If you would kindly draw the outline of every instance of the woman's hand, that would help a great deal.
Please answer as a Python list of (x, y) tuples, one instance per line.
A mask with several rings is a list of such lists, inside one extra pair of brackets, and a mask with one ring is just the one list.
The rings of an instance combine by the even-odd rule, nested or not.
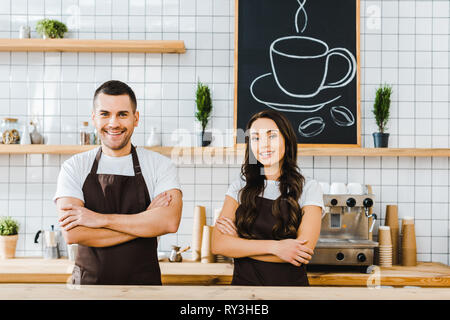
[(166, 192), (162, 192), (152, 200), (147, 210), (149, 210), (160, 207), (166, 207), (170, 204), (171, 200), (172, 200), (171, 195)]
[(308, 264), (314, 253), (313, 250), (304, 245), (309, 240), (288, 239), (276, 241), (274, 245), (272, 250), (274, 255), (278, 256), (279, 258), (296, 266), (300, 266), (302, 264)]
[(235, 237), (239, 237), (237, 233), (237, 231), (236, 227), (234, 223), (231, 219), (224, 217), (220, 218), (219, 217), (216, 221), (215, 227), (223, 234), (229, 235)]

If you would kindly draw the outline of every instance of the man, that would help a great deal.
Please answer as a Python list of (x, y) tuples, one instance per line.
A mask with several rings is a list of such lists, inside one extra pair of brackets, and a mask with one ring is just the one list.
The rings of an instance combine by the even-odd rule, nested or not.
[(170, 159), (159, 154), (142, 148), (136, 149), (131, 143), (130, 139), (139, 122), (139, 113), (136, 109), (136, 98), (131, 88), (123, 82), (111, 80), (103, 84), (96, 90), (93, 101), (92, 120), (101, 141), (101, 146), (90, 151), (78, 154), (63, 163), (58, 179), (57, 189), (54, 199), (59, 213), (63, 236), (68, 244), (78, 244), (78, 251), (71, 280), (75, 284), (131, 285), (161, 285), (161, 277), (157, 254), (157, 236), (176, 232), (180, 223), (182, 206), (182, 195), (177, 178), (176, 168)]

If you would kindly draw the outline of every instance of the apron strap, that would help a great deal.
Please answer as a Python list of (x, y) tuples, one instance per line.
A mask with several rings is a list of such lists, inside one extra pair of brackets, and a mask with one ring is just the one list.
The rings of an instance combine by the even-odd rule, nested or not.
[(135, 147), (131, 144), (131, 149), (133, 164), (134, 172), (137, 179), (136, 180), (136, 184), (138, 185), (139, 201), (140, 202), (142, 206), (147, 206), (146, 202), (145, 201), (145, 194), (144, 190), (146, 189), (144, 177), (143, 177), (140, 165)]
[[(136, 149), (131, 143), (131, 150), (134, 172), (137, 179), (137, 185), (141, 186), (145, 181), (143, 178), (142, 172), (139, 161), (137, 155)], [(102, 148), (100, 147), (97, 153), (93, 164), (91, 168), (91, 174), (96, 175), (97, 173), (98, 166), (102, 152)], [(142, 206), (146, 206), (145, 199), (145, 193), (144, 191), (146, 187), (144, 185), (144, 189), (143, 187), (138, 187), (139, 193), (139, 201), (141, 202)]]
[(102, 152), (102, 147), (100, 147), (97, 153), (93, 164), (91, 168), (91, 174), (95, 174), (94, 175), (97, 173), (98, 165)]
[[(137, 157), (137, 153), (135, 148), (132, 144), (131, 146), (131, 150), (133, 165), (135, 175), (137, 176), (142, 174), (141, 168)], [(93, 164), (91, 168), (91, 172), (92, 174), (96, 174), (98, 169), (98, 165), (101, 157), (102, 152), (102, 148), (100, 147), (97, 153)]]
[(135, 148), (132, 144), (131, 146), (131, 151), (133, 164), (134, 172), (136, 176), (141, 175), (142, 173), (139, 161), (138, 160), (137, 153)]

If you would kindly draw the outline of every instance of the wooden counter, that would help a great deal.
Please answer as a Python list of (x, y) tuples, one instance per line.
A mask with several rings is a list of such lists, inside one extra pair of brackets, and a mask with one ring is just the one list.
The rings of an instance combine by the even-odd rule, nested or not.
[(446, 300), (450, 299), (450, 289), (444, 288), (382, 288), (378, 289), (359, 287), (253, 287), (231, 286), (110, 286), (74, 286), (63, 284), (0, 284), (0, 300), (93, 300), (97, 299), (106, 300), (125, 300), (129, 299), (136, 300), (258, 300), (377, 300), (406, 300), (410, 299), (417, 300)]
[[(389, 286), (450, 287), (450, 266), (438, 263), (421, 262), (415, 267), (396, 266), (389, 268), (379, 268), (372, 274), (367, 274), (356, 272), (308, 272), (309, 281), (311, 286), (372, 286), (376, 285)], [(0, 260), (0, 283), (67, 283), (71, 274), (73, 263), (66, 259), (48, 260), (29, 257), (4, 260)], [(178, 263), (160, 262), (163, 284), (168, 285), (225, 285), (230, 284), (234, 265), (227, 263), (210, 263), (206, 264), (189, 262)]]

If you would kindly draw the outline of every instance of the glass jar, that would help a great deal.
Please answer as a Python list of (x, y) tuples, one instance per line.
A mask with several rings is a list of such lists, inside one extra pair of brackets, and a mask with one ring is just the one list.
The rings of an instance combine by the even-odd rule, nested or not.
[(94, 130), (89, 126), (89, 122), (85, 121), (84, 121), (80, 129), (79, 140), (79, 144), (82, 145), (91, 145), (95, 144), (95, 139)]
[(20, 144), (20, 124), (16, 118), (3, 118), (0, 128), (1, 134), (1, 142), (4, 144)]

